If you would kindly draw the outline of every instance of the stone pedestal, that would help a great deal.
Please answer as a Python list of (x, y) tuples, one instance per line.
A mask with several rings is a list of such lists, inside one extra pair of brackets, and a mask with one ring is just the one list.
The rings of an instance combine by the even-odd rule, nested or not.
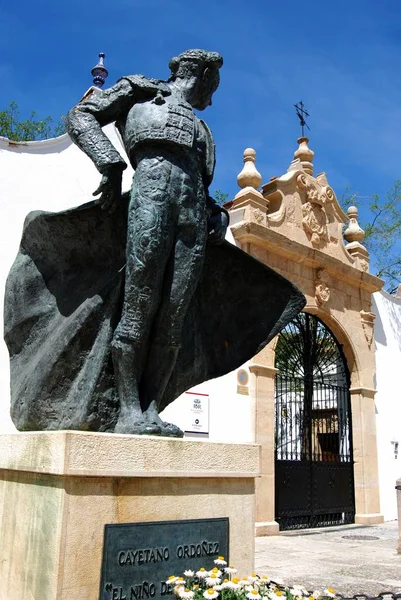
[(238, 567), (240, 574), (249, 574), (254, 567), (255, 477), (259, 476), (260, 446), (249, 444), (226, 444), (163, 438), (62, 431), (54, 432), (0, 434), (0, 600), (98, 600), (104, 527), (105, 523), (122, 523), (222, 517), (228, 517), (230, 530), (230, 562)]
[(277, 369), (265, 365), (268, 361), (270, 348), (268, 347), (254, 359), (249, 368), (252, 375), (251, 384), (251, 392), (255, 398), (256, 410), (256, 441), (261, 447), (261, 476), (256, 482), (256, 512), (255, 535), (260, 536), (275, 535), (279, 534), (279, 525), (275, 520), (275, 511), (274, 434), (275, 421), (274, 406), (274, 382)]

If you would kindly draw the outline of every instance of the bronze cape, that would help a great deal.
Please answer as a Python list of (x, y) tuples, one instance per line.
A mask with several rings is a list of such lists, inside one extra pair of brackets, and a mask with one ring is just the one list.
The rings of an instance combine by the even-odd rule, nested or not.
[[(119, 410), (111, 354), (111, 342), (114, 330), (120, 319), (123, 295), (128, 193), (116, 212), (110, 216), (92, 202), (60, 213), (31, 212), (26, 220), (19, 252), (7, 280), (5, 302), (5, 339), (9, 350), (11, 367), (11, 416), (18, 430), (66, 429), (113, 431)], [(305, 297), (286, 279), (231, 244), (225, 242), (219, 246), (207, 245), (202, 275), (187, 314), (177, 363), (165, 393), (160, 411), (187, 389), (203, 381), (223, 375), (242, 365), (264, 347), (305, 305)]]

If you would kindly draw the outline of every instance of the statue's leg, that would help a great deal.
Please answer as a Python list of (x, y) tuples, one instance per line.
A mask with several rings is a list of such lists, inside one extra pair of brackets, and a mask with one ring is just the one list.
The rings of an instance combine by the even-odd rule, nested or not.
[(149, 338), (153, 322), (158, 309), (162, 290), (165, 269), (173, 244), (173, 230), (171, 208), (167, 191), (170, 178), (171, 166), (168, 162), (152, 159), (141, 162), (137, 169), (134, 181), (128, 215), (125, 289), (121, 320), (116, 329), (112, 343), (112, 352), (116, 383), (120, 404), (120, 412), (115, 431), (121, 433), (160, 434), (160, 425), (144, 420), (140, 402), (138, 386), (147, 357), (149, 345)]
[(181, 437), (184, 433), (175, 425), (163, 422), (158, 415), (160, 403), (174, 368), (180, 348), (182, 329), (188, 307), (198, 283), (203, 264), (206, 240), (206, 211), (204, 197), (198, 187), (198, 198), (189, 186), (184, 185), (179, 201), (179, 217), (173, 252), (167, 265), (162, 295), (163, 301), (160, 307), (153, 327), (151, 344), (141, 384), (141, 392), (142, 408), (149, 423), (155, 423), (160, 426), (162, 435)]

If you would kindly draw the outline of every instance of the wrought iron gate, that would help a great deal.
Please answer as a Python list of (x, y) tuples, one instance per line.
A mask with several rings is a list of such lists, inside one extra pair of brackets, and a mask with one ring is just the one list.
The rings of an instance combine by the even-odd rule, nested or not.
[(276, 518), (281, 530), (341, 524), (354, 522), (355, 511), (349, 380), (349, 374), (345, 359), (340, 347), (330, 330), (316, 317), (307, 313), (301, 313), (281, 331), (276, 347), (276, 367), (278, 371), (275, 382), (275, 486)]

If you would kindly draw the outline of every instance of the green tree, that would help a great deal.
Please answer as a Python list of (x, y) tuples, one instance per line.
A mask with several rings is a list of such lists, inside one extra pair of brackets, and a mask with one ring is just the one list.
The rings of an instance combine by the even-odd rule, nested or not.
[(223, 192), (219, 190), (216, 190), (214, 194), (214, 198), (216, 202), (220, 205), (223, 205), (228, 199), (228, 193)]
[(369, 219), (359, 220), (359, 224), (365, 232), (364, 244), (370, 253), (371, 257), (371, 271), (386, 282), (384, 288), (388, 293), (394, 293), (401, 282), (401, 180), (397, 180), (384, 197), (374, 195), (364, 203), (363, 198), (359, 198), (358, 193), (352, 193), (348, 188), (340, 201), (344, 210), (355, 203), (359, 209), (367, 208), (369, 212)]
[(65, 127), (64, 120), (62, 117), (56, 124), (50, 115), (41, 120), (37, 120), (36, 112), (32, 111), (29, 117), (25, 120), (21, 120), (20, 115), (19, 108), (16, 102), (12, 101), (6, 109), (0, 111), (0, 135), (14, 141), (31, 141), (47, 139), (53, 137), (59, 136), (65, 132)]

